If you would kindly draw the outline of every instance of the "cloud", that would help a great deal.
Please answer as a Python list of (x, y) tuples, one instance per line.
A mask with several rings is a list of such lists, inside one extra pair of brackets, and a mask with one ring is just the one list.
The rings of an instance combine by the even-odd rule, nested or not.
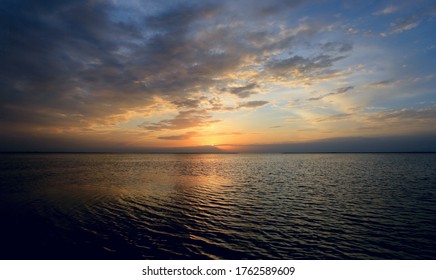
[[(125, 66), (126, 59), (118, 50), (130, 48), (129, 42), (141, 36), (134, 26), (110, 22), (109, 15), (111, 7), (109, 3), (81, 1), (46, 1), (38, 3), (31, 1), (10, 1), (1, 8), (9, 12), (2, 15), (0, 27), (0, 47), (3, 67), (0, 71), (1, 100), (3, 105), (7, 106), (11, 117), (32, 119), (44, 112), (56, 112), (60, 114), (79, 116), (74, 123), (81, 127), (80, 119), (84, 120), (122, 113), (125, 107), (134, 107), (140, 99), (143, 105), (151, 102), (150, 95), (142, 94), (134, 83), (135, 77)], [(65, 117), (65, 125), (71, 125), (71, 119)], [(54, 119), (46, 118), (45, 122), (48, 126)], [(105, 104), (116, 105), (106, 110)], [(126, 99), (120, 92), (127, 94), (131, 97)]]
[(352, 50), (353, 48), (353, 44), (350, 42), (329, 42), (322, 45), (321, 49), (327, 52), (342, 53), (348, 52)]
[(346, 113), (339, 113), (341, 114), (337, 114), (326, 117), (320, 118), (317, 119), (316, 122), (324, 122), (328, 121), (329, 122), (333, 122), (342, 120), (347, 119), (352, 116), (352, 114)]
[(429, 120), (434, 126), (436, 124), (435, 119), (436, 121), (436, 108), (432, 107), (428, 107), (424, 108), (415, 109), (407, 108), (396, 110), (391, 110), (374, 114), (374, 115), (370, 116), (370, 120), (375, 121), (378, 123), (391, 122), (412, 122), (418, 125), (420, 121), (425, 121), (427, 124)]
[(181, 98), (177, 100), (171, 101), (171, 103), (175, 105), (179, 108), (188, 108), (192, 109), (199, 108), (203, 100), (207, 99), (207, 98), (203, 96), (195, 99), (193, 98)]
[(343, 87), (339, 88), (336, 90), (336, 94), (340, 94), (345, 93), (355, 88), (353, 87), (355, 86), (350, 86), (346, 87)]
[[(86, 127), (92, 125), (105, 125), (105, 119), (122, 115), (129, 111), (152, 109), (156, 96), (171, 103), (181, 109), (197, 109), (204, 100), (196, 99), (197, 94), (212, 96), (222, 88), (243, 99), (258, 93), (263, 77), (269, 81), (277, 74), (288, 80), (295, 79), (303, 75), (314, 76), (328, 73), (328, 68), (343, 57), (332, 54), (311, 57), (295, 56), (283, 60), (266, 54), (287, 53), (307, 40), (317, 32), (316, 26), (302, 24), (294, 28), (289, 26), (280, 31), (273, 26), (262, 23), (270, 21), (272, 17), (279, 22), (285, 19), (285, 14), (308, 1), (293, 1), (289, 4), (278, 1), (232, 2), (189, 2), (177, 5), (159, 2), (131, 5), (114, 1), (46, 1), (38, 3), (28, 0), (2, 2), (2, 16), (0, 20), (0, 46), (2, 65), (0, 71), (1, 109), (8, 111), (8, 121), (20, 123), (39, 119), (42, 126)], [(251, 75), (260, 79), (258, 83), (236, 77), (229, 78), (229, 74), (248, 70), (255, 72)], [(327, 52), (342, 52), (350, 49), (350, 43), (331, 43), (325, 46)], [(61, 118), (42, 117), (50, 114), (68, 116)], [(273, 70), (272, 74), (260, 73), (266, 68)], [(299, 75), (287, 75), (294, 70), (299, 71)], [(246, 84), (230, 88), (227, 84)], [(241, 9), (248, 13), (240, 13)]]
[(392, 24), (392, 29), (391, 33), (395, 34), (396, 33), (401, 33), (415, 28), (420, 24), (421, 20), (418, 16), (413, 16), (411, 17)]
[(200, 134), (197, 132), (190, 131), (192, 132), (187, 132), (183, 134), (177, 135), (163, 136), (159, 136), (158, 139), (167, 140), (186, 140), (190, 139), (195, 136), (197, 136)]
[(291, 1), (273, 0), (266, 1), (260, 0), (241, 0), (239, 1), (227, 1), (228, 8), (225, 12), (238, 11), (244, 11), (245, 16), (250, 19), (251, 18), (255, 18), (257, 19), (262, 18), (286, 16), (286, 13), (293, 10), (298, 7), (303, 5), (307, 3), (311, 3), (311, 0), (295, 0)]
[(190, 110), (186, 111), (181, 111), (172, 119), (161, 120), (161, 121), (155, 123), (145, 122), (138, 126), (145, 129), (154, 131), (167, 130), (176, 130), (189, 128), (196, 127), (207, 126), (214, 123), (220, 122), (220, 120), (212, 120), (212, 116), (205, 110)]
[[(2, 57), (1, 82), (1, 97), (2, 105), (8, 105), (10, 117), (33, 119), (42, 111), (54, 111), (60, 114), (81, 116), (73, 122), (67, 121), (63, 124), (81, 126), (85, 122), (90, 123), (137, 108), (145, 108), (153, 104), (155, 95), (163, 99), (176, 100), (197, 91), (202, 87), (206, 88), (213, 82), (212, 76), (238, 65), (237, 54), (224, 56), (208, 54), (208, 48), (201, 48), (202, 42), (193, 40), (187, 35), (195, 22), (204, 20), (215, 9), (215, 5), (189, 5), (165, 9), (161, 13), (145, 16), (140, 15), (134, 20), (114, 20), (114, 16), (119, 12), (112, 2), (90, 1), (54, 1), (35, 4), (31, 1), (14, 1), (14, 4), (2, 4), (4, 10), (9, 10), (5, 18), (2, 14), (0, 49)], [(195, 107), (195, 100), (180, 102), (178, 106)], [(135, 11), (127, 11), (128, 16), (136, 16)], [(47, 118), (45, 122), (49, 126), (53, 119)], [(146, 22), (138, 24), (135, 20)], [(38, 113), (33, 109), (38, 106)]]
[(355, 86), (349, 86), (347, 87), (343, 87), (336, 89), (336, 91), (335, 92), (331, 92), (320, 96), (306, 99), (308, 101), (317, 101), (321, 100), (326, 97), (336, 95), (343, 94), (355, 88), (353, 87)]
[(231, 93), (232, 94), (236, 95), (241, 98), (246, 98), (250, 96), (259, 93), (255, 90), (260, 87), (259, 86), (257, 83), (251, 83), (244, 86), (236, 87), (231, 87), (223, 88), (222, 91), (226, 91)]
[(242, 104), (241, 102), (237, 108), (257, 108), (265, 105), (269, 103), (268, 101), (251, 101), (243, 103)]
[(381, 81), (369, 84), (370, 87), (381, 89), (381, 88), (385, 88), (390, 87), (396, 83), (398, 81), (396, 80), (384, 80), (382, 81)]
[(381, 33), (381, 35), (385, 37), (389, 34), (399, 34), (417, 28), (421, 23), (431, 22), (433, 18), (436, 14), (436, 5), (431, 4), (426, 7), (420, 7), (418, 12), (404, 16), (391, 23), (391, 27), (390, 32)]
[(357, 130), (365, 131), (365, 133), (370, 132), (379, 131), (401, 133), (409, 132), (422, 133), (426, 131), (432, 131), (436, 129), (436, 107), (423, 107), (421, 108), (412, 108), (392, 109), (388, 110), (381, 108), (384, 111), (367, 113), (359, 117), (362, 125), (357, 127)]
[(398, 9), (398, 7), (393, 5), (392, 5), (385, 7), (385, 8), (378, 11), (372, 14), (378, 16), (391, 14), (397, 11)]
[(341, 55), (325, 53), (323, 54), (311, 57), (305, 57), (297, 55), (282, 59), (276, 59), (268, 62), (265, 67), (268, 74), (266, 75), (272, 75), (276, 78), (295, 80), (304, 79), (307, 85), (312, 83), (327, 76), (334, 74), (336, 72), (330, 69), (334, 63), (346, 57), (345, 55)]

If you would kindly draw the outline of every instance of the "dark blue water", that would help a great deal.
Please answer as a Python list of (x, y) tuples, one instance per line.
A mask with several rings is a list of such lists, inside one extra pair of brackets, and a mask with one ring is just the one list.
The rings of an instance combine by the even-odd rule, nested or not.
[(2, 154), (0, 158), (0, 259), (436, 259), (436, 154), (279, 154), (239, 155), (166, 155), (132, 154)]

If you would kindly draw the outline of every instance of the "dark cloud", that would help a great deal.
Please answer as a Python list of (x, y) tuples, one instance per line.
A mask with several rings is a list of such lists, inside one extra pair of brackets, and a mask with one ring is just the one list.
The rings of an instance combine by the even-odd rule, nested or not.
[[(2, 1), (0, 54), (2, 61), (0, 76), (2, 104), (15, 105), (10, 107), (26, 110), (26, 118), (30, 119), (38, 113), (27, 105), (36, 105), (41, 110), (54, 110), (67, 115), (73, 114), (86, 119), (98, 118), (113, 114), (118, 114), (135, 107), (146, 106), (152, 102), (155, 95), (172, 100), (189, 97), (190, 94), (208, 90), (216, 85), (216, 76), (238, 68), (244, 56), (256, 54), (260, 51), (289, 49), (293, 38), (299, 34), (292, 34), (283, 38), (271, 31), (250, 30), (248, 25), (237, 30), (225, 26), (217, 27), (216, 23), (229, 20), (224, 12), (236, 15), (241, 4), (201, 2), (176, 5), (161, 5), (157, 12), (141, 16), (133, 10), (124, 12), (124, 16), (116, 16), (119, 8), (108, 1)], [(278, 13), (295, 7), (305, 1), (294, 1), (290, 3), (258, 1), (252, 9), (259, 12)], [(243, 98), (256, 93), (257, 84), (253, 83), (242, 87), (229, 88), (230, 92)], [(267, 38), (270, 44), (253, 46), (253, 34), (263, 34), (261, 40)], [(326, 58), (312, 59), (310, 67), (326, 67)], [(175, 105), (194, 109), (197, 103), (191, 99)], [(136, 17), (129, 21), (128, 16)]]
[(321, 49), (327, 52), (331, 52), (342, 53), (351, 51), (353, 48), (353, 44), (349, 42), (329, 42), (322, 45)]
[(248, 101), (250, 102), (240, 103), (238, 107), (239, 108), (255, 108), (263, 106), (269, 103), (268, 101)]
[(339, 88), (336, 90), (336, 94), (340, 94), (345, 93), (355, 88), (353, 87), (355, 86), (346, 86), (348, 87), (343, 87)]
[[(335, 62), (343, 58), (351, 47), (348, 43), (331, 43), (316, 51), (320, 54), (306, 57), (298, 55), (280, 59), (304, 43), (319, 30), (311, 25), (281, 33), (276, 27), (280, 24), (287, 25), (287, 16), (297, 7), (311, 1), (196, 1), (179, 4), (157, 1), (153, 3), (154, 8), (139, 11), (125, 3), (120, 8), (118, 1), (72, 1), (62, 0), (56, 1), (4, 0), (0, 5), (0, 123), (2, 134), (13, 133), (10, 127), (17, 126), (32, 133), (46, 129), (56, 129), (61, 132), (76, 129), (85, 131), (97, 126), (114, 126), (127, 120), (121, 115), (134, 111), (148, 112), (158, 99), (171, 104), (182, 110), (175, 118), (154, 123), (145, 123), (140, 126), (150, 130), (179, 129), (205, 125), (216, 122), (204, 109), (211, 111), (230, 111), (242, 108), (254, 108), (265, 105), (264, 101), (253, 101), (241, 104), (237, 107), (224, 106), (214, 95), (224, 90), (242, 99), (259, 93), (263, 78), (274, 77), (291, 80), (305, 75), (312, 78), (328, 73)], [(253, 69), (258, 80), (229, 77), (228, 73), (236, 73), (242, 69)], [(230, 83), (244, 85), (239, 87), (229, 87)], [(274, 27), (267, 24), (272, 18), (275, 22)]]
[(208, 101), (211, 106), (216, 107), (221, 107), (222, 105), (222, 100), (220, 98), (216, 97), (209, 99)]
[(355, 86), (349, 86), (347, 87), (337, 88), (335, 92), (331, 92), (320, 96), (306, 99), (308, 101), (317, 101), (321, 100), (326, 97), (330, 96), (343, 94), (355, 88), (353, 87)]
[(259, 88), (259, 85), (256, 83), (251, 83), (244, 86), (236, 87), (230, 87), (222, 89), (222, 91), (226, 92), (230, 92), (232, 94), (236, 95), (241, 98), (246, 98), (250, 96), (259, 93), (255, 90)]
[(208, 99), (207, 98), (203, 96), (196, 99), (192, 98), (184, 98), (176, 100), (171, 102), (179, 108), (190, 108), (192, 109), (199, 108), (202, 101), (206, 99)]
[(321, 95), (323, 96), (315, 97), (314, 97), (306, 99), (308, 101), (318, 101), (322, 99), (327, 96), (329, 95)]
[(235, 109), (234, 107), (228, 106), (224, 106), (221, 99), (217, 97), (213, 97), (215, 98), (210, 98), (208, 101), (210, 106), (212, 106), (213, 107), (208, 107), (207, 110), (212, 111), (234, 111)]
[[(44, 111), (56, 111), (65, 115), (73, 114), (88, 117), (106, 116), (108, 112), (101, 108), (101, 104), (117, 104), (110, 110), (116, 114), (125, 106), (131, 106), (140, 99), (147, 102), (147, 96), (137, 96), (138, 89), (133, 82), (136, 77), (125, 68), (125, 58), (119, 53), (120, 49), (131, 47), (128, 42), (140, 36), (135, 27), (110, 21), (109, 17), (110, 5), (102, 2), (77, 1), (12, 1), (6, 1), (1, 10), (6, 12), (1, 18), (0, 30), (1, 60), (0, 80), (2, 105), (9, 106), (10, 115), (20, 115), (13, 112), (14, 108), (20, 111), (23, 119), (30, 119)], [(127, 98), (122, 94), (132, 94), (131, 98)]]
[(220, 120), (212, 120), (212, 116), (205, 110), (190, 110), (186, 111), (182, 111), (176, 116), (172, 119), (168, 119), (160, 121), (156, 123), (143, 122), (139, 127), (149, 130), (155, 131), (164, 130), (174, 130), (183, 129), (202, 126), (206, 126), (213, 123), (220, 122)]
[[(200, 86), (207, 86), (210, 82), (210, 73), (215, 74), (227, 69), (225, 57), (206, 55), (207, 50), (193, 49), (187, 34), (192, 23), (201, 19), (213, 10), (213, 6), (200, 5), (177, 7), (143, 19), (146, 25), (114, 21), (112, 17), (116, 10), (109, 2), (93, 1), (44, 1), (37, 4), (33, 1), (8, 1), (1, 11), (8, 11), (1, 18), (1, 51), (2, 65), (0, 76), (2, 104), (14, 105), (22, 110), (27, 108), (29, 104), (38, 106), (40, 110), (56, 110), (65, 114), (80, 114), (85, 119), (121, 113), (129, 109), (150, 104), (154, 95), (171, 98), (188, 94)], [(30, 109), (25, 115), (30, 119), (36, 112)], [(232, 58), (233, 64), (237, 65), (238, 59)], [(105, 111), (105, 106), (111, 108)]]
[(385, 88), (391, 86), (398, 81), (394, 80), (382, 80), (384, 81), (375, 82), (370, 84), (369, 86), (377, 88)]
[(276, 59), (267, 63), (266, 66), (266, 70), (271, 74), (277, 77), (284, 77), (288, 79), (296, 79), (304, 77), (315, 79), (331, 72), (329, 68), (333, 66), (333, 63), (342, 59), (347, 56), (330, 54), (324, 53), (326, 54), (319, 55), (312, 57), (304, 57), (299, 55), (295, 55), (291, 57), (283, 59)]

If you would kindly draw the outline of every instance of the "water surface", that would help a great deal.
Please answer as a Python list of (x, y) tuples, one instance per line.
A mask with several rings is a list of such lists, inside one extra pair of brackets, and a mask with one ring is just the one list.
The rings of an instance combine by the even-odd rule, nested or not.
[(201, 155), (105, 154), (2, 154), (0, 158), (0, 259), (436, 259), (436, 154), (269, 154)]

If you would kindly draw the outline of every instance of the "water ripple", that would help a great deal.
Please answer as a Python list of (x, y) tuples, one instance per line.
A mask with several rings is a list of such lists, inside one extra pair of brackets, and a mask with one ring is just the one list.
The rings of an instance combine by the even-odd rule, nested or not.
[(0, 211), (2, 220), (10, 226), (3, 231), (1, 258), (9, 259), (262, 259), (436, 259), (436, 188), (436, 155), (431, 154), (249, 155), (53, 155), (3, 155), (0, 164)]

